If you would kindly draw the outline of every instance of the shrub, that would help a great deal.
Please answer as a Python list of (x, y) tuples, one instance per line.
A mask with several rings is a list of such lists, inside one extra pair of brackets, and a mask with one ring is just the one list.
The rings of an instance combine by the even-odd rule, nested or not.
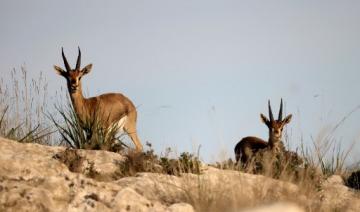
[(358, 170), (351, 173), (351, 174), (346, 181), (346, 185), (354, 189), (360, 190), (360, 170)]
[[(187, 152), (182, 152), (178, 158), (169, 158), (167, 153), (164, 157), (160, 157), (155, 154), (151, 144), (146, 142), (146, 145), (149, 149), (141, 153), (130, 151), (126, 154), (127, 160), (123, 163), (120, 164), (120, 173), (124, 176), (133, 176), (139, 172), (151, 172), (160, 173), (179, 176), (183, 173), (189, 173), (200, 174), (200, 163), (199, 159), (192, 154)], [(167, 152), (171, 152), (171, 148), (167, 148)]]
[(125, 145), (120, 139), (124, 134), (118, 135), (119, 128), (115, 126), (108, 129), (103, 128), (100, 120), (97, 119), (98, 115), (94, 114), (88, 119), (83, 124), (78, 117), (72, 105), (69, 101), (65, 109), (59, 106), (54, 106), (59, 113), (62, 120), (60, 123), (51, 113), (48, 117), (50, 118), (58, 130), (60, 134), (66, 145), (70, 146), (71, 148), (80, 149), (105, 150), (116, 152), (121, 151)]

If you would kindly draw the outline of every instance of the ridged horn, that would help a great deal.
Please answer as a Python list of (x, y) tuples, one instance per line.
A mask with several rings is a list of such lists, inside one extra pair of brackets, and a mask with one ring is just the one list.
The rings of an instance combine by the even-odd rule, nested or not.
[(63, 49), (63, 46), (62, 48), (62, 55), (65, 67), (68, 72), (71, 71), (70, 65), (69, 64), (65, 56)]
[(271, 122), (275, 120), (274, 119), (271, 107), (270, 102), (270, 100), (268, 100), (269, 116)]
[(76, 66), (76, 70), (80, 70), (81, 62), (81, 52), (79, 46), (78, 48), (78, 56)]
[(281, 99), (280, 108), (278, 116), (278, 120), (281, 121), (282, 121), (282, 115), (283, 105), (283, 101), (281, 97)]

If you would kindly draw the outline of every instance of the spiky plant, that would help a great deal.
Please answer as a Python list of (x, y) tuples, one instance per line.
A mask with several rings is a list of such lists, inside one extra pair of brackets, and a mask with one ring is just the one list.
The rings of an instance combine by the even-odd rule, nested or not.
[(66, 144), (72, 148), (79, 149), (98, 149), (112, 151), (118, 151), (122, 149), (125, 144), (121, 140), (122, 134), (118, 135), (119, 128), (115, 125), (107, 129), (103, 129), (101, 122), (97, 117), (100, 117), (96, 114), (94, 114), (82, 124), (81, 120), (80, 120), (70, 102), (68, 102), (66, 108), (59, 106), (55, 106), (56, 109), (60, 116), (61, 122), (59, 122), (54, 115), (50, 114), (49, 117), (52, 121), (59, 132), (61, 137)]
[(40, 124), (30, 129), (24, 128), (24, 124), (22, 123), (18, 124), (17, 126), (11, 127), (10, 128), (9, 123), (7, 120), (7, 115), (9, 107), (7, 106), (6, 106), (1, 113), (0, 118), (0, 136), (10, 139), (15, 140), (19, 142), (30, 143), (36, 142), (51, 134), (52, 133), (48, 128), (40, 129)]

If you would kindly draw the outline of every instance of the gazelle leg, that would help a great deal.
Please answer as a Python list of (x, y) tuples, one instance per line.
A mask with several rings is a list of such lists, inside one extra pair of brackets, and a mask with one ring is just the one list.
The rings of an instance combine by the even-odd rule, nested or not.
[(131, 139), (135, 145), (136, 146), (136, 150), (137, 152), (141, 152), (143, 149), (142, 145), (139, 138), (138, 137), (136, 131), (134, 132), (127, 132)]
[(125, 124), (124, 128), (125, 132), (129, 135), (134, 144), (136, 148), (136, 151), (141, 152), (143, 149), (143, 147), (141, 143), (139, 138), (138, 137), (136, 127), (136, 114), (131, 114), (128, 119), (126, 123)]

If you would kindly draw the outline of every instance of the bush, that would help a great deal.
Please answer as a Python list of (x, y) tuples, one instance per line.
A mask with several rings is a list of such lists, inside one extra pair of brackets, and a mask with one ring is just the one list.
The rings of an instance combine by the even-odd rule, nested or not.
[(149, 172), (160, 173), (179, 176), (184, 173), (189, 173), (200, 174), (200, 163), (199, 159), (192, 154), (187, 152), (182, 152), (178, 158), (170, 158), (167, 156), (169, 152), (172, 152), (170, 148), (167, 149), (167, 153), (164, 157), (160, 157), (155, 154), (150, 143), (146, 143), (148, 150), (141, 153), (129, 151), (126, 155), (127, 159), (125, 162), (120, 164), (120, 173), (124, 176), (133, 176), (139, 172)]
[(348, 187), (355, 189), (360, 190), (360, 170), (359, 170), (352, 172), (348, 179), (345, 181), (347, 182), (345, 182)]
[(49, 117), (52, 121), (58, 130), (62, 138), (66, 145), (76, 149), (106, 150), (116, 152), (122, 151), (125, 145), (120, 139), (123, 134), (118, 136), (119, 127), (112, 127), (108, 129), (103, 128), (97, 114), (93, 114), (90, 118), (83, 123), (81, 121), (78, 117), (72, 105), (69, 101), (65, 109), (59, 106), (54, 106), (59, 113), (61, 118), (62, 119), (60, 123), (54, 116), (50, 114)]

